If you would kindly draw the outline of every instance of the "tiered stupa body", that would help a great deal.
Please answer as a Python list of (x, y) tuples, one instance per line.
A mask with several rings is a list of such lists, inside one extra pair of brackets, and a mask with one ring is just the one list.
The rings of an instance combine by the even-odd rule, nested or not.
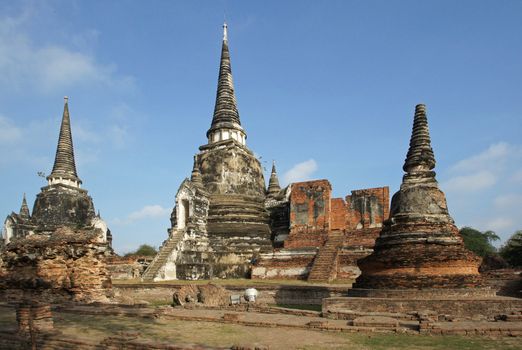
[(12, 214), (7, 217), (4, 227), (4, 239), (6, 243), (14, 238), (23, 237), (34, 233), (43, 234), (51, 234), (60, 227), (68, 227), (74, 229), (94, 228), (99, 229), (103, 240), (111, 244), (111, 234), (106, 224), (95, 211), (92, 199), (86, 190), (80, 188), (82, 182), (78, 176), (76, 169), (69, 111), (67, 98), (65, 98), (64, 107), (55, 160), (52, 172), (47, 178), (48, 185), (42, 188), (41, 192), (37, 195), (31, 216), (24, 195), (24, 200), (20, 214)]
[(413, 129), (408, 153), (403, 168), (405, 173), (400, 189), (392, 198), (390, 217), (385, 223), (371, 255), (357, 262), (362, 272), (355, 285), (354, 288), (381, 289), (465, 288), (481, 285), (478, 269), (481, 259), (466, 249), (455, 225), (449, 214), (444, 193), (438, 187), (434, 172), (435, 160), (431, 146), (425, 106), (421, 104), (416, 106)]
[(271, 249), (269, 218), (264, 206), (266, 195), (265, 182), (260, 162), (246, 145), (246, 134), (241, 125), (233, 84), (227, 34), (227, 27), (225, 23), (224, 28), (216, 101), (212, 122), (207, 134), (208, 143), (200, 147), (200, 151), (195, 157), (192, 179), (183, 182), (176, 196), (176, 206), (173, 211), (170, 236), (161, 249), (159, 254), (145, 273), (143, 279), (187, 279), (248, 277), (250, 263), (255, 256)]
[(265, 194), (266, 190), (262, 166), (251, 150), (246, 145), (246, 134), (241, 125), (235, 95), (232, 76), (226, 24), (225, 23), (221, 55), (218, 83), (214, 113), (210, 129), (207, 132), (208, 143), (200, 148), (200, 152), (197, 156), (197, 164), (200, 170), (204, 187), (210, 194), (209, 214), (207, 223), (209, 237), (216, 254), (231, 252), (239, 253), (244, 250), (257, 249), (261, 246), (267, 247), (271, 246), (269, 239), (268, 215), (264, 208)]

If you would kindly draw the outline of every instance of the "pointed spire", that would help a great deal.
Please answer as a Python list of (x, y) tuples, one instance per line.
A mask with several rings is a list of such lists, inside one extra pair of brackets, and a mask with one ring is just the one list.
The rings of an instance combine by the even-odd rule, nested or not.
[(68, 98), (67, 95), (64, 99), (64, 108), (60, 131), (56, 154), (55, 160), (52, 172), (47, 178), (48, 180), (57, 179), (64, 179), (71, 180), (77, 183), (81, 183), (81, 180), (78, 178), (76, 170), (74, 155), (73, 143), (71, 129), (70, 118), (68, 106)]
[(26, 194), (24, 192), (23, 197), (23, 199), (21, 207), (19, 214), (22, 218), (30, 218), (30, 212), (29, 208), (27, 204), (26, 198)]
[(203, 187), (203, 184), (201, 176), (197, 162), (197, 155), (194, 156), (194, 160), (193, 169), (191, 175), (191, 182), (195, 185), (199, 187)]
[(411, 139), (406, 159), (403, 168), (404, 171), (408, 173), (412, 172), (429, 171), (435, 167), (435, 157), (431, 145), (425, 104), (418, 104), (415, 109), (415, 113)]
[(267, 194), (268, 196), (273, 198), (277, 196), (281, 190), (281, 189), (278, 178), (275, 165), (275, 161), (273, 161), (271, 174), (268, 187)]
[(228, 31), (227, 33), (228, 26), (226, 22), (224, 22), (223, 27), (223, 41), (228, 41)]
[(210, 128), (207, 132), (207, 138), (212, 133), (219, 129), (236, 130), (244, 134), (244, 130), (241, 126), (234, 89), (231, 67), (230, 54), (228, 44), (228, 37), (227, 24), (224, 22), (223, 29), (223, 38), (218, 83), (215, 106), (212, 123)]

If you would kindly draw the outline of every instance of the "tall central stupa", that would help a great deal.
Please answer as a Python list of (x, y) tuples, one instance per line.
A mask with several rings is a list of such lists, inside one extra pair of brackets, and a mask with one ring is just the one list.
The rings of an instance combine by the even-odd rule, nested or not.
[(195, 155), (191, 178), (184, 181), (177, 192), (175, 206), (172, 213), (168, 239), (164, 243), (156, 257), (142, 277), (147, 280), (223, 278), (234, 278), (249, 277), (250, 264), (259, 254), (272, 249), (270, 238), (269, 217), (264, 205), (266, 197), (265, 181), (261, 164), (246, 144), (247, 135), (241, 124), (233, 84), (226, 22), (223, 26), (223, 37), (217, 91), (214, 111), (211, 125), (206, 134), (208, 143), (199, 147), (200, 152)]

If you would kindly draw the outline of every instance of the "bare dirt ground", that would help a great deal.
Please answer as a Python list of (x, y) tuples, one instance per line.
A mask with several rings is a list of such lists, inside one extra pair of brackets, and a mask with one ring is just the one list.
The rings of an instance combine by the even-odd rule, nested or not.
[[(82, 315), (56, 312), (54, 317), (55, 327), (66, 335), (77, 337), (88, 338), (94, 341), (99, 341), (118, 332), (137, 332), (141, 338), (174, 344), (182, 344), (193, 343), (219, 347), (229, 347), (233, 345), (246, 345), (259, 344), (268, 346), (272, 349), (419, 349), (425, 350), (434, 349), (522, 349), (522, 339), (504, 337), (495, 339), (479, 337), (459, 336), (432, 336), (386, 333), (345, 333), (298, 329), (282, 327), (255, 327), (232, 324), (205, 322), (116, 316)], [(4, 327), (15, 327), (16, 322), (14, 312), (2, 307), (0, 315), (0, 330)]]

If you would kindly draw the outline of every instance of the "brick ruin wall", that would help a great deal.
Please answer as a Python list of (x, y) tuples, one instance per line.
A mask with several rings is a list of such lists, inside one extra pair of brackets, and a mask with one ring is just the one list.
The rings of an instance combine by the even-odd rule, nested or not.
[[(295, 305), (321, 305), (323, 298), (338, 297), (346, 295), (346, 288), (343, 286), (284, 285), (278, 284), (270, 284), (262, 285), (256, 284), (255, 287), (259, 293), (256, 299), (256, 303), (272, 305), (276, 304)], [(139, 304), (145, 302), (153, 304), (167, 304), (172, 302), (174, 293), (188, 284), (165, 283), (163, 284), (143, 284), (115, 284), (113, 288), (114, 290), (114, 300), (124, 304)], [(249, 286), (227, 285), (222, 285), (228, 293), (239, 295), (244, 295), (245, 290)]]
[(252, 268), (252, 278), (257, 279), (302, 280), (306, 279), (312, 267), (317, 252), (316, 248), (309, 249), (283, 249), (273, 252), (275, 253), (261, 255), (261, 257)]
[(106, 258), (111, 255), (111, 248), (101, 240), (99, 231), (93, 230), (74, 230), (67, 228), (59, 228), (50, 237), (35, 234), (8, 244), (3, 252), (2, 261), (2, 275), (0, 281), (0, 299), (4, 301), (15, 302), (26, 300), (53, 302), (73, 301), (80, 302), (107, 302), (112, 295), (112, 284), (110, 275), (107, 269)]
[(154, 257), (142, 256), (133, 256), (123, 257), (114, 255), (107, 258), (107, 268), (113, 280), (117, 280), (136, 279), (140, 278)]
[(281, 279), (306, 279), (318, 251), (326, 242), (329, 238), (329, 233), (333, 231), (342, 231), (344, 239), (338, 255), (336, 273), (337, 279), (354, 280), (360, 273), (356, 261), (371, 253), (383, 223), (389, 217), (389, 188), (385, 187), (355, 190), (344, 198), (332, 198), (332, 188), (328, 180), (317, 180), (291, 184), (289, 227), (289, 236), (284, 242), (284, 249), (278, 249), (272, 254), (263, 255), (253, 270), (252, 278)]
[(372, 253), (375, 241), (378, 237), (381, 229), (380, 227), (376, 227), (372, 228), (363, 228), (349, 231), (345, 233), (342, 247), (339, 252), (338, 260), (337, 277), (338, 280), (353, 280), (359, 276), (361, 272), (357, 264), (357, 260), (361, 259)]
[(293, 248), (316, 247), (322, 246), (327, 238), (327, 235), (330, 229), (330, 213), (331, 184), (326, 180), (317, 180), (313, 181), (295, 183), (291, 185), (290, 205), (290, 232), (288, 237), (284, 244), (284, 248)]
[(331, 198), (332, 190), (329, 180), (317, 180), (292, 184), (290, 200), (290, 231), (288, 239), (284, 243), (285, 248), (321, 247), (328, 238), (328, 232), (336, 230), (344, 231), (349, 239), (349, 245), (374, 246), (373, 231), (368, 235), (364, 229), (372, 229), (382, 227), (383, 222), (389, 217), (389, 188), (385, 187), (355, 190), (344, 198)]
[(352, 191), (350, 195), (346, 196), (345, 200), (347, 204), (348, 208), (346, 216), (346, 225), (345, 229), (348, 231), (362, 229), (382, 227), (383, 222), (389, 217), (389, 187), (381, 187), (379, 188), (372, 188)]
[(406, 315), (415, 312), (429, 312), (442, 317), (452, 318), (455, 317), (466, 320), (494, 320), (496, 316), (504, 314), (510, 310), (519, 310), (522, 306), (522, 300), (514, 298), (456, 298), (446, 297), (436, 294), (430, 299), (419, 299), (414, 296), (398, 298), (374, 298), (342, 297), (324, 298), (322, 305), (323, 315), (328, 318), (339, 319), (352, 319), (363, 313), (371, 312), (375, 313), (402, 314)]

